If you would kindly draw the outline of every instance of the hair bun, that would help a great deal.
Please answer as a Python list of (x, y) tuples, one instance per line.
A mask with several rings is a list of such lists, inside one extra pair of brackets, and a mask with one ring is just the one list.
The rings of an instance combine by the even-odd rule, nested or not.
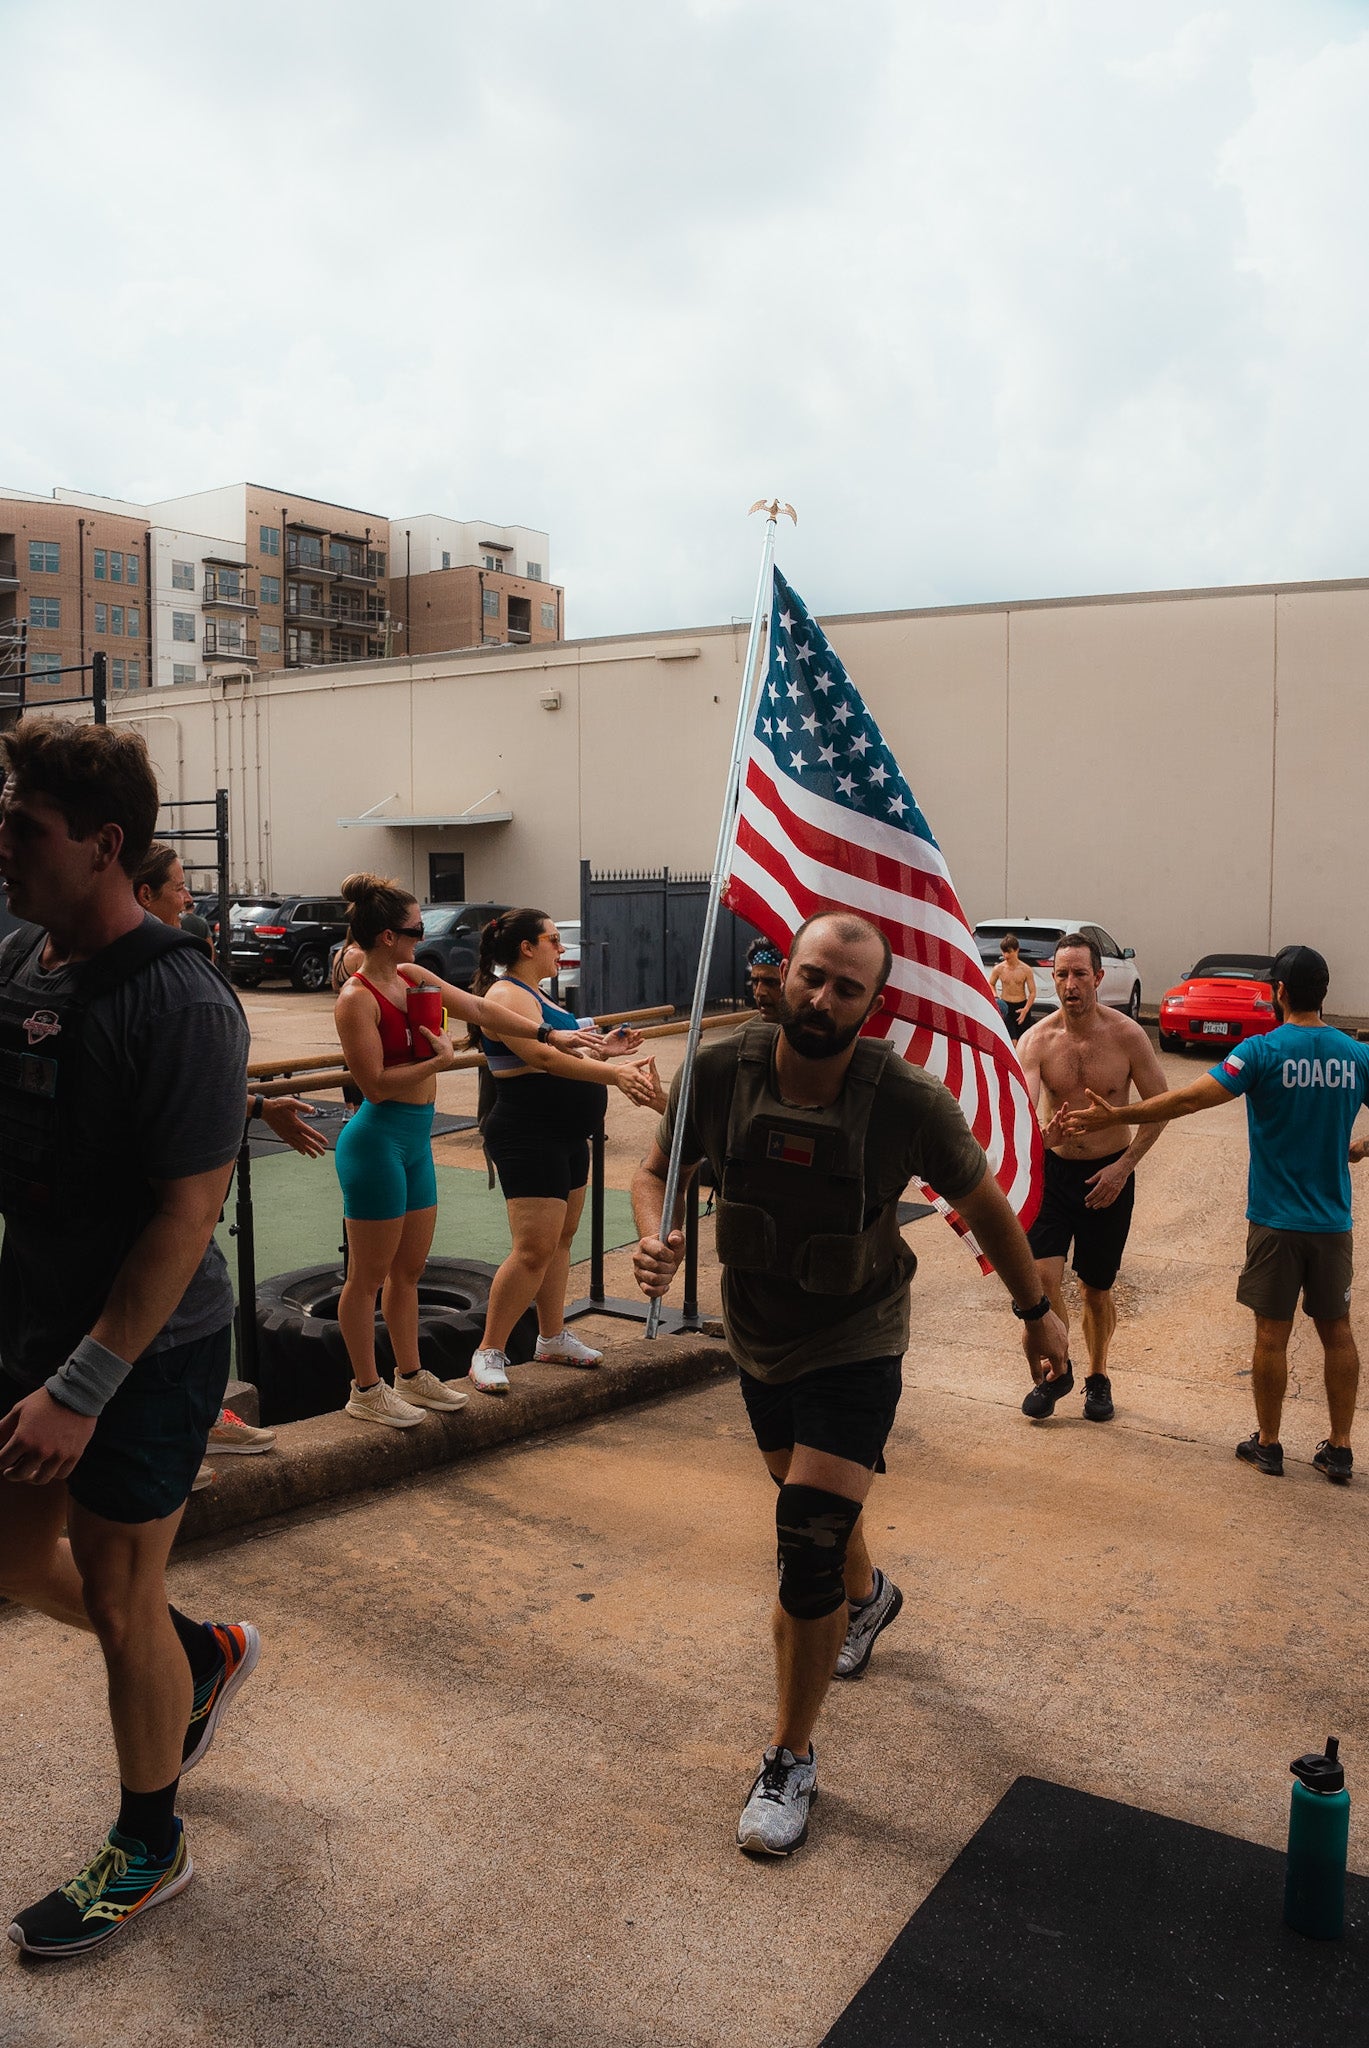
[(379, 879), (373, 874), (363, 871), (345, 877), (340, 886), (340, 892), (346, 902), (353, 903), (360, 902), (373, 895), (380, 884)]

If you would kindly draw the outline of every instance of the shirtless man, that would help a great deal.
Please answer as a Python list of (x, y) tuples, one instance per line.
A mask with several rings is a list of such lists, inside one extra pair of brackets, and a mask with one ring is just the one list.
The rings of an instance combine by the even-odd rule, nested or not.
[[(1100, 953), (1094, 941), (1072, 932), (1058, 942), (1051, 970), (1061, 1009), (1024, 1034), (1018, 1053), (1032, 1098), (1038, 1106), (1044, 1089), (1051, 1113), (1043, 1128), (1046, 1156), (1042, 1207), (1028, 1235), (1044, 1291), (1057, 1315), (1069, 1325), (1062, 1289), (1064, 1261), (1073, 1243), (1073, 1263), (1084, 1297), (1083, 1328), (1089, 1361), (1084, 1404), (1084, 1417), (1102, 1423), (1115, 1415), (1106, 1364), (1117, 1314), (1111, 1293), (1130, 1226), (1134, 1196), (1133, 1171), (1160, 1125), (1141, 1126), (1124, 1152), (1111, 1151), (1108, 1132), (1066, 1134), (1065, 1119), (1069, 1110), (1090, 1108), (1092, 1096), (1121, 1107), (1130, 1100), (1132, 1084), (1143, 1101), (1163, 1093), (1167, 1084), (1156, 1053), (1142, 1027), (1124, 1014), (1098, 1005), (1097, 992), (1103, 978)], [(1023, 1400), (1022, 1413), (1035, 1420), (1048, 1417), (1074, 1384), (1071, 1368), (1060, 1378), (1045, 1380), (1033, 1363), (1034, 1387)]]
[(1036, 982), (1030, 967), (1021, 959), (1019, 942), (1015, 934), (1004, 934), (1000, 944), (1001, 959), (991, 969), (988, 978), (991, 989), (995, 991), (1003, 1019), (1015, 1044), (1029, 1026), (1032, 1008), (1036, 997)]

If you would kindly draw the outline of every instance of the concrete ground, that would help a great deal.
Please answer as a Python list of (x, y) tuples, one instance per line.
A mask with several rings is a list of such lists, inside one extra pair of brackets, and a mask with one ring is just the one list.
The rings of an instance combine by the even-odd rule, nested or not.
[[(910, 1229), (920, 1259), (904, 1403), (868, 1517), (872, 1547), (908, 1596), (862, 1683), (834, 1688), (818, 1736), (821, 1791), (808, 1846), (786, 1865), (753, 1866), (731, 1846), (737, 1810), (768, 1730), (774, 1506), (730, 1379), (519, 1443), (368, 1496), (186, 1549), (173, 1564), (173, 1599), (189, 1611), (257, 1621), (263, 1661), (183, 1795), (197, 1883), (105, 1952), (61, 1968), (0, 1961), (0, 2044), (61, 2048), (96, 2039), (314, 2048), (344, 2036), (359, 2046), (815, 2044), (1014, 1776), (1029, 1772), (1277, 1846), (1286, 1831), (1290, 1757), (1340, 1734), (1355, 1795), (1369, 1733), (1364, 1677), (1369, 1477), (1332, 1489), (1307, 1462), (1325, 1424), (1311, 1333), (1297, 1333), (1281, 1483), (1237, 1464), (1232, 1445), (1250, 1427), (1246, 1319), (1231, 1297), (1243, 1236), (1244, 1122), (1235, 1107), (1172, 1128), (1142, 1168), (1113, 1365), (1118, 1420), (1100, 1428), (1071, 1413), (1034, 1427), (1017, 1412), (1027, 1378), (1001, 1292), (935, 1218)], [(12, 1609), (0, 1614), (6, 1760), (5, 1899), (24, 1904), (84, 1861), (109, 1819), (114, 1770), (93, 1644)], [(613, 1100), (611, 1157), (621, 1178), (651, 1121)], [(297, 1029), (312, 999), (268, 995)], [(609, 1290), (627, 1291), (626, 1253), (609, 1258)], [(1354, 1828), (1350, 1861), (1369, 1873), (1363, 1830)], [(1166, 1059), (1175, 1081), (1199, 1064)]]

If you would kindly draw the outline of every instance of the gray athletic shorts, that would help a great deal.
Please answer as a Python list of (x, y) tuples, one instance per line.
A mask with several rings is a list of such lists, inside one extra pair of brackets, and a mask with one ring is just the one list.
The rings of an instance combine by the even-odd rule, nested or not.
[(1280, 1321), (1294, 1320), (1300, 1295), (1307, 1315), (1329, 1322), (1349, 1315), (1353, 1274), (1353, 1241), (1351, 1233), (1318, 1233), (1276, 1229), (1252, 1223), (1248, 1227), (1246, 1262), (1237, 1286), (1237, 1300), (1260, 1317)]

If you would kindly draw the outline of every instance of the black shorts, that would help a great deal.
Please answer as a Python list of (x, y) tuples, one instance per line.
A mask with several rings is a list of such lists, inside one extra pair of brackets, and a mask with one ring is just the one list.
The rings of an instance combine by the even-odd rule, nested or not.
[(590, 1169), (590, 1137), (603, 1121), (607, 1087), (539, 1074), (499, 1082), (497, 1097), (481, 1131), (486, 1151), (498, 1174), (505, 1200), (527, 1198), (567, 1200), (571, 1193), (586, 1186)]
[[(223, 1403), (231, 1362), (231, 1324), (208, 1336), (156, 1352), (135, 1364), (97, 1419), (93, 1435), (66, 1483), (69, 1497), (94, 1515), (121, 1524), (139, 1524), (167, 1518), (187, 1501), (206, 1448), (208, 1433)], [(0, 1412), (5, 1412), (30, 1391), (8, 1374), (0, 1372)]]
[(739, 1372), (742, 1393), (758, 1448), (765, 1453), (805, 1446), (856, 1463), (876, 1472), (886, 1471), (883, 1450), (895, 1418), (902, 1387), (901, 1357), (893, 1356), (820, 1368), (783, 1383), (763, 1382), (742, 1368)]
[(1031, 1250), (1038, 1260), (1067, 1256), (1073, 1243), (1073, 1267), (1082, 1284), (1100, 1291), (1109, 1290), (1117, 1277), (1132, 1218), (1135, 1186), (1133, 1174), (1110, 1206), (1096, 1209), (1085, 1206), (1089, 1180), (1121, 1157), (1121, 1153), (1098, 1159), (1068, 1159), (1048, 1150), (1045, 1157), (1044, 1188), (1040, 1211), (1028, 1234)]

